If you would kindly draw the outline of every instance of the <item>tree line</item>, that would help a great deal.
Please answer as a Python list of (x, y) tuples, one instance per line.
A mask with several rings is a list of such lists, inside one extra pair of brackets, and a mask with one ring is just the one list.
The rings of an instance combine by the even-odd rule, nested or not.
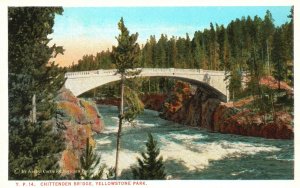
[[(293, 8), (292, 6), (290, 15), (286, 15), (291, 19), (289, 21), (279, 26), (275, 26), (271, 12), (268, 10), (263, 18), (257, 16), (251, 17), (244, 17), (233, 20), (226, 26), (211, 23), (209, 28), (195, 32), (192, 39), (187, 33), (185, 37), (177, 37), (173, 36), (169, 38), (166, 34), (162, 34), (158, 40), (155, 36), (151, 36), (144, 45), (139, 45), (138, 62), (135, 67), (160, 68), (168, 68), (172, 67), (177, 68), (203, 69), (218, 70), (226, 70), (230, 83), (229, 88), (231, 95), (236, 95), (241, 92), (241, 77), (243, 72), (256, 72), (260, 75), (271, 75), (279, 80), (283, 80), (293, 86)], [(112, 62), (111, 50), (107, 49), (94, 55), (84, 55), (78, 62), (78, 64), (74, 64), (68, 67), (68, 71), (77, 71), (101, 69), (110, 69), (116, 67)], [(168, 79), (153, 79), (151, 85), (152, 91), (160, 91), (168, 89), (173, 86)], [(148, 80), (143, 83), (143, 91), (150, 91)], [(252, 65), (254, 57), (257, 65)]]

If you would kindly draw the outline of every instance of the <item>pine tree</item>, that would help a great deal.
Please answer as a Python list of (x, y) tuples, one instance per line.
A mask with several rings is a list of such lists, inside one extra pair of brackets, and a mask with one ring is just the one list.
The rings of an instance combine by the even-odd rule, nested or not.
[(286, 81), (289, 81), (290, 85), (294, 86), (294, 6), (292, 6), (290, 11), (290, 15), (287, 17), (291, 19), (289, 23), (286, 26), (283, 33), (285, 37), (284, 37), (287, 43), (288, 58), (287, 67), (287, 76)]
[(80, 158), (80, 162), (81, 168), (79, 169), (77, 169), (75, 176), (76, 179), (93, 180), (102, 179), (102, 177), (104, 173), (105, 165), (99, 165), (100, 163), (100, 157), (95, 154), (92, 146), (90, 146), (89, 139), (88, 137), (86, 140), (86, 147), (85, 151)]
[(168, 51), (169, 57), (169, 65), (168, 63), (169, 67), (167, 68), (174, 68), (177, 63), (177, 52), (176, 43), (176, 39), (173, 35), (173, 38), (172, 36), (168, 42), (168, 47), (169, 51), (168, 49), (169, 53)]
[(193, 43), (192, 47), (193, 45), (193, 54), (194, 62), (194, 66), (196, 69), (200, 69), (201, 67), (201, 62), (200, 60), (201, 56), (200, 52), (201, 48), (199, 36), (199, 34), (197, 34), (201, 32), (196, 32), (195, 31), (194, 37), (192, 43)]
[[(56, 14), (61, 15), (64, 9), (57, 7), (10, 7), (8, 10), (8, 49), (9, 105), (9, 179), (56, 179), (60, 178), (60, 173), (42, 173), (42, 171), (53, 170), (58, 170), (59, 153), (64, 149), (64, 143), (61, 134), (54, 129), (55, 104), (53, 100), (57, 92), (62, 86), (64, 82), (64, 71), (53, 62), (49, 61), (59, 53), (63, 53), (63, 48), (55, 45), (51, 46), (48, 45), (50, 39), (46, 37), (53, 32), (54, 19)], [(16, 169), (23, 169), (36, 173), (17, 173)]]
[[(122, 128), (123, 121), (126, 120), (126, 114), (124, 111), (124, 99), (125, 81), (127, 75), (132, 76), (140, 73), (138, 72), (133, 72), (129, 70), (134, 68), (137, 62), (139, 53), (139, 47), (136, 41), (137, 41), (138, 33), (130, 35), (128, 30), (124, 24), (123, 18), (122, 17), (118, 25), (119, 29), (122, 33), (116, 38), (118, 42), (118, 47), (113, 46), (112, 52), (112, 56), (113, 62), (117, 69), (117, 73), (119, 73), (121, 77), (121, 81), (120, 90), (121, 96), (119, 116), (119, 123), (117, 135), (116, 157), (115, 170), (115, 178), (117, 179), (119, 174), (118, 171), (119, 156), (120, 148), (120, 144)], [(127, 117), (134, 117), (135, 116), (131, 114), (131, 115)]]
[(288, 52), (287, 43), (284, 39), (282, 31), (279, 27), (278, 29), (276, 29), (274, 36), (274, 43), (272, 56), (274, 69), (273, 73), (274, 77), (278, 80), (278, 87), (280, 90), (280, 81), (281, 81), (285, 78), (285, 74), (287, 67), (285, 66), (288, 58)]
[(234, 101), (236, 97), (240, 93), (242, 88), (242, 84), (241, 79), (242, 81), (242, 75), (237, 66), (236, 62), (233, 62), (232, 60), (232, 65), (230, 71), (226, 72), (227, 73), (226, 80), (229, 79), (229, 83), (228, 87), (230, 95), (230, 99), (232, 99)]
[(229, 46), (228, 38), (227, 33), (223, 25), (220, 25), (222, 26), (217, 28), (218, 38), (219, 48), (220, 56), (219, 56), (221, 64), (220, 65), (220, 69), (222, 70), (226, 70), (226, 67), (228, 67), (230, 57)]
[(217, 39), (216, 32), (212, 23), (210, 23), (210, 27), (209, 44), (209, 51), (210, 69), (213, 70), (218, 70), (219, 68), (219, 53), (218, 48), (219, 50), (219, 45), (217, 41)]
[(262, 24), (262, 35), (263, 35), (262, 39), (263, 45), (263, 51), (264, 49), (266, 56), (267, 68), (267, 72), (270, 76), (271, 72), (270, 66), (271, 52), (271, 48), (273, 40), (272, 41), (274, 32), (275, 31), (274, 20), (273, 20), (271, 12), (268, 9), (267, 11)]
[(156, 58), (155, 63), (156, 61), (156, 67), (166, 68), (167, 66), (167, 36), (165, 35), (161, 35), (161, 36), (157, 43), (155, 47), (155, 52)]
[(147, 153), (143, 152), (141, 154), (142, 158), (138, 158), (138, 167), (136, 168), (132, 168), (133, 177), (134, 179), (149, 180), (159, 180), (166, 179), (166, 175), (164, 170), (165, 168), (163, 162), (163, 156), (159, 157), (160, 151), (160, 150), (157, 146), (157, 141), (154, 140), (152, 135), (150, 132), (148, 135), (148, 140), (146, 144), (147, 149)]
[(185, 58), (186, 68), (192, 68), (190, 69), (194, 68), (194, 64), (192, 56), (192, 47), (190, 38), (188, 34), (189, 33), (186, 33), (185, 48)]

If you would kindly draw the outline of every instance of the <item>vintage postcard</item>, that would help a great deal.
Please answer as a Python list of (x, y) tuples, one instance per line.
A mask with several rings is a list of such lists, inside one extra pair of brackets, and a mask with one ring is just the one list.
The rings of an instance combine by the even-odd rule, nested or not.
[[(296, 132), (294, 88), (296, 82), (295, 55), (295, 26), (297, 6), (294, 1), (281, 1), (276, 4), (269, 3), (221, 3), (175, 4), (144, 3), (96, 4), (87, 3), (69, 4), (64, 2), (60, 4), (5, 4), (2, 9), (7, 13), (6, 18), (7, 34), (4, 38), (8, 42), (5, 62), (8, 90), (5, 99), (8, 103), (7, 118), (7, 141), (0, 141), (6, 153), (5, 185), (13, 187), (107, 187), (202, 186), (206, 187), (247, 186), (257, 186), (258, 180), (284, 180), (277, 183), (273, 181), (262, 181), (262, 186), (296, 186), (295, 147)], [(220, 180), (245, 180), (224, 182)]]

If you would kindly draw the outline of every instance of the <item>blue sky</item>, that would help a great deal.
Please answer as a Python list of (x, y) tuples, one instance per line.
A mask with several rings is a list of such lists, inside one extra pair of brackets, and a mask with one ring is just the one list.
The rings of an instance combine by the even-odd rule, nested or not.
[(94, 54), (99, 51), (107, 49), (116, 44), (115, 36), (119, 34), (117, 24), (121, 17), (124, 17), (125, 24), (131, 33), (135, 32), (139, 33), (138, 43), (145, 43), (150, 35), (155, 35), (158, 39), (162, 33), (167, 34), (169, 37), (173, 36), (184, 37), (188, 33), (191, 39), (195, 31), (209, 28), (210, 22), (214, 23), (226, 25), (237, 18), (251, 16), (252, 18), (256, 15), (263, 18), (267, 10), (270, 10), (274, 19), (276, 25), (280, 25), (288, 21), (287, 15), (289, 15), (291, 7), (287, 6), (275, 7), (276, 6), (230, 7), (205, 7), (200, 7), (91, 7), (82, 7), (76, 8), (70, 7), (64, 8), (63, 16), (56, 16), (54, 28), (54, 33), (49, 37), (54, 38), (52, 42), (63, 46), (66, 50), (64, 57), (59, 57), (57, 61), (61, 64), (70, 64), (73, 60), (75, 63), (85, 54)]

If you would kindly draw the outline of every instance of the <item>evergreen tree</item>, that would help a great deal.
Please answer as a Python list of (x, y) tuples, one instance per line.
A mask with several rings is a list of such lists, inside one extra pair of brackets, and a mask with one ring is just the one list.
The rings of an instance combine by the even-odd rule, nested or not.
[(162, 34), (160, 39), (158, 41), (156, 46), (155, 47), (155, 56), (156, 54), (155, 58), (156, 58), (155, 62), (156, 62), (155, 66), (157, 67), (166, 68), (167, 66), (167, 36), (166, 36)]
[(210, 23), (210, 27), (209, 44), (209, 53), (210, 69), (213, 70), (218, 70), (219, 68), (219, 53), (218, 48), (219, 50), (219, 45), (217, 41), (217, 37), (216, 32), (212, 23)]
[(138, 158), (138, 167), (136, 168), (132, 168), (133, 177), (134, 179), (149, 180), (159, 180), (166, 179), (166, 175), (164, 171), (165, 168), (163, 162), (163, 156), (159, 157), (160, 151), (158, 147), (157, 146), (157, 141), (154, 140), (152, 134), (148, 133), (148, 140), (146, 144), (147, 150), (147, 152), (142, 152), (141, 154), (142, 158)]
[(193, 46), (192, 44), (193, 48), (193, 54), (194, 62), (194, 66), (196, 69), (200, 69), (201, 67), (201, 60), (200, 62), (201, 57), (200, 50), (201, 50), (200, 39), (198, 37), (198, 32), (195, 32), (193, 42), (192, 40)]
[(272, 56), (274, 69), (273, 73), (274, 77), (278, 80), (278, 87), (280, 90), (280, 81), (282, 81), (285, 77), (285, 73), (287, 69), (286, 64), (285, 62), (288, 60), (287, 43), (284, 39), (284, 37), (281, 29), (276, 29), (274, 36), (274, 43)]
[(94, 153), (93, 148), (94, 147), (90, 146), (89, 139), (88, 137), (86, 140), (86, 147), (85, 151), (80, 158), (80, 162), (81, 168), (77, 170), (76, 175), (75, 173), (75, 178), (81, 180), (81, 179), (88, 180), (93, 180), (102, 179), (102, 177), (104, 173), (105, 166), (103, 165), (99, 165), (100, 163), (100, 156), (98, 156)]
[(283, 32), (284, 38), (287, 43), (287, 46), (288, 60), (286, 64), (287, 65), (286, 76), (287, 76), (286, 81), (293, 86), (294, 84), (294, 6), (292, 6), (290, 11), (290, 15), (287, 17), (291, 19), (289, 23), (288, 23), (283, 26), (284, 30)]
[(157, 62), (155, 61), (157, 60), (156, 56), (157, 56), (155, 48), (157, 44), (155, 36), (150, 35), (152, 36), (150, 36), (149, 45), (149, 60), (151, 61), (150, 63), (152, 68), (156, 67)]
[(173, 38), (172, 36), (168, 42), (168, 46), (169, 52), (168, 51), (169, 57), (169, 62), (168, 66), (169, 64), (168, 68), (174, 68), (177, 63), (177, 52), (176, 43), (176, 39), (173, 35)]
[(241, 83), (242, 78), (242, 74), (238, 68), (237, 63), (233, 61), (231, 61), (232, 63), (231, 68), (229, 70), (231, 71), (226, 71), (226, 80), (230, 79), (229, 80), (229, 84), (228, 87), (230, 95), (229, 97), (234, 101), (239, 94), (240, 94), (242, 87), (242, 81)]
[[(63, 9), (58, 7), (10, 7), (8, 10), (8, 49), (9, 105), (9, 179), (57, 179), (61, 178), (59, 173), (44, 173), (41, 171), (50, 170), (58, 170), (59, 153), (64, 149), (64, 142), (60, 133), (54, 130), (54, 123), (53, 119), (55, 112), (55, 104), (53, 100), (57, 92), (62, 86), (64, 82), (64, 71), (53, 62), (49, 61), (59, 53), (63, 53), (63, 48), (54, 44), (53, 46), (48, 46), (50, 39), (46, 37), (53, 32), (52, 28), (54, 24), (55, 14), (62, 15)], [(25, 170), (32, 173), (17, 173), (16, 169)]]
[(217, 28), (218, 38), (219, 47), (220, 57), (220, 69), (223, 70), (227, 67), (229, 66), (230, 53), (229, 50), (229, 45), (227, 33), (223, 25), (222, 26)]
[[(117, 73), (121, 74), (121, 79), (120, 92), (121, 96), (119, 116), (119, 123), (117, 135), (116, 157), (115, 170), (115, 178), (117, 179), (119, 174), (118, 171), (119, 156), (120, 146), (120, 142), (123, 122), (126, 118), (126, 113), (124, 113), (124, 99), (125, 81), (127, 75), (132, 76), (140, 73), (138, 72), (133, 72), (129, 69), (133, 69), (138, 60), (139, 50), (138, 44), (136, 42), (138, 35), (138, 33), (130, 35), (128, 30), (124, 24), (123, 18), (122, 17), (119, 23), (118, 22), (118, 27), (121, 32), (119, 36), (116, 38), (118, 42), (118, 47), (113, 46), (112, 52), (112, 56), (113, 62), (117, 69)], [(134, 117), (132, 114), (128, 117)], [(133, 112), (132, 108), (130, 108)]]
[(272, 41), (274, 32), (275, 31), (274, 20), (273, 20), (271, 12), (268, 9), (267, 11), (262, 24), (262, 35), (263, 51), (265, 51), (266, 57), (266, 62), (267, 72), (270, 76), (271, 72), (270, 64), (271, 56), (271, 48), (273, 40)]
[(185, 62), (186, 66), (184, 67), (189, 68), (191, 69), (194, 68), (194, 64), (192, 56), (192, 46), (190, 38), (187, 32), (186, 34), (185, 49)]

